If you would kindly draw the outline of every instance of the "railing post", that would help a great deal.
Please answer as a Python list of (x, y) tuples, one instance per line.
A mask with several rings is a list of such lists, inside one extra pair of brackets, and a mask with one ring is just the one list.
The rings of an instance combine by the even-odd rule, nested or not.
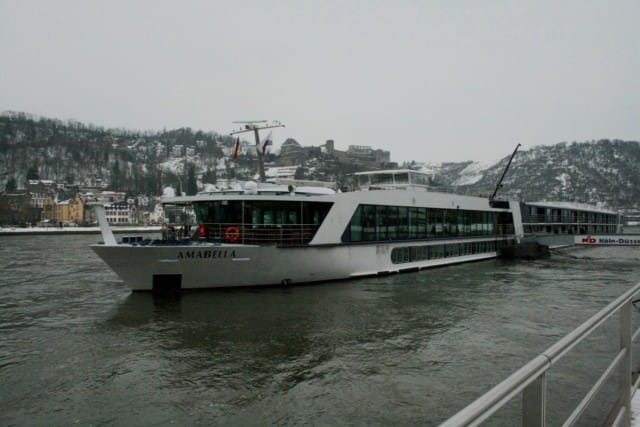
[(625, 350), (625, 354), (620, 363), (620, 385), (619, 394), (621, 407), (625, 407), (625, 411), (620, 423), (620, 425), (628, 427), (631, 423), (631, 387), (632, 383), (631, 346), (631, 340), (632, 334), (631, 325), (632, 303), (630, 298), (620, 309), (620, 350)]
[(546, 372), (543, 372), (531, 383), (523, 390), (522, 423), (523, 427), (545, 427), (546, 403)]

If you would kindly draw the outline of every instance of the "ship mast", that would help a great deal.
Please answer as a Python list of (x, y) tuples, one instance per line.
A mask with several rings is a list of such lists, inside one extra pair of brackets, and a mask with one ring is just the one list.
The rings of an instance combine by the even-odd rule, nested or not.
[(511, 164), (513, 159), (515, 156), (518, 149), (521, 145), (522, 144), (518, 143), (509, 160), (504, 170), (502, 175), (499, 180), (493, 193), (490, 197), (489, 200), (490, 204), (494, 199), (498, 191), (502, 186), (502, 182)]
[(255, 120), (253, 121), (235, 121), (232, 123), (242, 124), (243, 128), (231, 132), (230, 135), (234, 135), (249, 132), (254, 132), (256, 150), (259, 166), (260, 182), (265, 182), (264, 156), (260, 146), (259, 130), (281, 127), (285, 127), (285, 125), (278, 121)]

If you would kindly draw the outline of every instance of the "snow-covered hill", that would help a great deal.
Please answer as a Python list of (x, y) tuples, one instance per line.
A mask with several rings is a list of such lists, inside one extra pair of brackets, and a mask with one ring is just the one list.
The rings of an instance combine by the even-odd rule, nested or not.
[[(113, 189), (154, 195), (167, 185), (184, 188), (197, 182), (201, 188), (221, 177), (250, 178), (256, 173), (256, 163), (251, 155), (253, 148), (250, 144), (242, 144), (243, 155), (235, 162), (231, 160), (235, 139), (212, 132), (195, 131), (188, 128), (157, 132), (144, 132), (119, 129), (105, 129), (92, 125), (33, 117), (23, 113), (3, 113), (0, 118), (0, 191), (12, 184), (19, 186), (30, 176), (81, 184), (92, 178), (99, 178)], [(562, 143), (519, 149), (497, 196), (532, 201), (568, 201), (594, 204), (603, 203), (612, 208), (640, 209), (640, 144), (636, 141), (602, 140), (578, 143)], [(490, 195), (510, 158), (506, 156), (490, 165), (471, 161), (436, 164), (431, 163), (403, 165), (418, 168), (432, 175), (434, 184), (470, 194)], [(345, 176), (357, 170), (356, 165), (318, 149), (309, 151), (296, 174), (304, 178), (345, 182)], [(280, 155), (269, 153), (269, 161), (280, 167)]]

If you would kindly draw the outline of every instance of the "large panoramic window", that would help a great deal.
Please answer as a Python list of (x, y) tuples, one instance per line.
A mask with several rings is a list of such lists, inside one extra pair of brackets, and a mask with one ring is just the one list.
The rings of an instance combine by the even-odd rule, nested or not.
[(194, 209), (199, 223), (225, 223), (244, 224), (254, 226), (259, 226), (309, 224), (320, 225), (327, 214), (332, 204), (324, 202), (313, 202), (293, 201), (287, 202), (263, 200), (222, 200), (218, 201), (194, 202)]
[(410, 207), (374, 205), (360, 205), (356, 209), (342, 237), (342, 242), (357, 242), (411, 240), (473, 236), (504, 235), (513, 233), (513, 220), (510, 212), (496, 212)]
[(302, 201), (298, 200), (286, 201), (258, 200), (218, 200), (214, 201), (194, 202), (194, 209), (199, 223), (206, 227), (206, 239), (225, 239), (250, 244), (264, 244), (291, 245), (308, 243), (313, 237), (331, 208), (332, 203)]

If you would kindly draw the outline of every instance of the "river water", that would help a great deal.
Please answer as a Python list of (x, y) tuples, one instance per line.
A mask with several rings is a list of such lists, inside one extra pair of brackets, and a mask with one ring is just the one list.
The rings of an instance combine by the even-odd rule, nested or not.
[[(0, 425), (346, 425), (437, 425), (554, 343), (640, 280), (640, 248), (573, 248), (555, 252), (550, 259), (517, 262), (494, 260), (398, 275), (304, 286), (193, 292), (171, 298), (159, 298), (149, 294), (132, 294), (87, 246), (101, 239), (96, 235), (0, 237)], [(612, 357), (617, 342), (617, 320), (605, 324), (598, 333), (550, 371), (548, 423), (556, 425), (569, 414)], [(596, 425), (603, 421), (611, 393), (600, 394), (593, 409), (586, 413), (581, 425)], [(487, 424), (492, 425), (519, 425), (520, 402), (518, 398)], [(634, 312), (634, 324), (640, 323), (640, 312)]]

